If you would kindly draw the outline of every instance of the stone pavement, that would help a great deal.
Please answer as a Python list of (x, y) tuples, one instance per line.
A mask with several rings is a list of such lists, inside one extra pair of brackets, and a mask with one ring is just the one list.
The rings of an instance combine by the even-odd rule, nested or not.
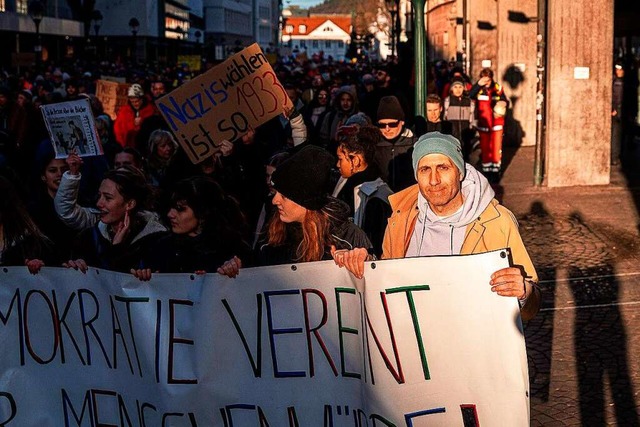
[(513, 211), (520, 224), (520, 231), (539, 274), (543, 300), (541, 312), (525, 326), (531, 388), (531, 426), (601, 425), (640, 426), (640, 184), (640, 146), (623, 166), (613, 170), (611, 184), (606, 186), (551, 188), (533, 186), (533, 161), (534, 151), (532, 147), (506, 148), (504, 155), (508, 165), (496, 191), (503, 204)]

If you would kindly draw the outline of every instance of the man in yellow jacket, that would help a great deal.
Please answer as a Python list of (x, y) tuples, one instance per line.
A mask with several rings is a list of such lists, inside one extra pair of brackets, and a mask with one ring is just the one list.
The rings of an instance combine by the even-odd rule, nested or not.
[[(537, 286), (537, 274), (520, 236), (516, 220), (511, 212), (494, 199), (494, 193), (485, 177), (474, 168), (464, 162), (460, 143), (454, 136), (434, 132), (423, 135), (416, 143), (412, 155), (414, 171), (418, 183), (389, 197), (392, 213), (387, 226), (383, 243), (383, 259), (436, 255), (451, 255), (480, 253), (509, 247), (511, 255), (511, 267), (498, 270), (492, 276), (490, 282), (492, 290), (502, 296), (519, 298), (522, 320), (527, 320), (535, 316), (540, 307), (540, 292)], [(365, 249), (357, 248), (350, 251), (339, 251), (334, 254), (335, 263), (346, 268), (360, 278), (364, 275), (364, 261), (369, 257)]]

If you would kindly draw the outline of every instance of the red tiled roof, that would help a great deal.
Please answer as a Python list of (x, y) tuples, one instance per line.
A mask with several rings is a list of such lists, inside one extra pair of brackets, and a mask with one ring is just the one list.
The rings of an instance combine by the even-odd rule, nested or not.
[[(343, 30), (349, 35), (351, 32), (351, 15), (313, 15), (309, 17), (296, 17), (292, 16), (287, 18), (285, 25), (293, 25), (293, 31), (292, 36), (302, 35), (306, 35), (312, 32), (328, 20), (332, 22)], [(306, 33), (300, 33), (299, 30), (300, 25), (306, 25)]]

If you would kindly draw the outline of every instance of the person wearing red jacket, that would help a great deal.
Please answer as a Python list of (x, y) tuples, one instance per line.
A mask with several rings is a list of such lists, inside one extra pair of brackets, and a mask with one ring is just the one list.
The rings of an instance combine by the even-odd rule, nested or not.
[(493, 80), (493, 71), (488, 68), (484, 68), (480, 74), (480, 78), (477, 83), (473, 86), (469, 94), (470, 98), (476, 100), (475, 114), (476, 122), (476, 127), (478, 131), (480, 140), (481, 152), (482, 172), (493, 178), (498, 178), (501, 168), (502, 146), (507, 99), (504, 93), (502, 86)]
[(152, 105), (145, 96), (142, 86), (138, 84), (133, 84), (128, 90), (128, 103), (120, 108), (117, 114), (114, 126), (114, 132), (116, 141), (123, 147), (136, 147), (136, 136), (139, 131), (143, 121), (154, 114), (154, 109)]

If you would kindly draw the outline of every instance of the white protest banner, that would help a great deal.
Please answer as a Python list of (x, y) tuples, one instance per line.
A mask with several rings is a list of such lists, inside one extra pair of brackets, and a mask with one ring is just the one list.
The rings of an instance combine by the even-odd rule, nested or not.
[(66, 158), (74, 149), (80, 157), (102, 155), (103, 151), (97, 132), (90, 104), (86, 98), (80, 100), (44, 105), (40, 107), (57, 158)]
[(107, 80), (103, 75), (103, 78), (96, 81), (96, 96), (102, 103), (104, 112), (109, 115), (112, 120), (116, 120), (119, 109), (128, 102), (127, 92), (130, 85), (125, 83), (124, 81), (120, 82), (119, 81)]
[(219, 146), (223, 140), (233, 141), (254, 128), (276, 116), (293, 105), (284, 88), (278, 80), (267, 58), (261, 50), (258, 44), (253, 44), (205, 73), (198, 76), (156, 101), (156, 105), (175, 136), (193, 163), (198, 163), (220, 151)]
[(329, 261), (243, 270), (235, 280), (218, 276), (156, 275), (146, 284), (126, 274), (90, 269), (86, 275), (74, 270), (46, 268), (34, 277), (22, 266), (0, 270), (0, 425), (10, 426), (288, 426), (529, 426), (527, 363), (517, 301), (491, 293), (488, 281), (492, 272), (507, 265), (505, 250), (480, 255), (418, 258), (368, 263), (364, 280), (358, 280)]

